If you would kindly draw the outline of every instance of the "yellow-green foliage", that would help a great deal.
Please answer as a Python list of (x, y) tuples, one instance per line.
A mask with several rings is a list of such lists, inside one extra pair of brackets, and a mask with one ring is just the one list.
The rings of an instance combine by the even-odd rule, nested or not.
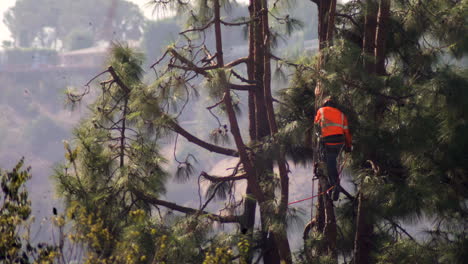
[(202, 264), (225, 264), (232, 263), (232, 259), (233, 255), (232, 250), (227, 247), (218, 247), (213, 251), (215, 252), (208, 252), (205, 257), (205, 259)]
[(24, 162), (22, 158), (12, 171), (0, 171), (1, 184), (0, 201), (0, 257), (1, 263), (31, 263), (32, 260), (35, 263), (51, 263), (59, 255), (55, 247), (40, 242), (37, 246), (31, 245), (29, 238), (29, 232), (21, 232), (21, 230), (28, 230), (30, 222), (34, 220), (34, 217), (31, 217), (31, 203), (28, 197), (28, 193), (25, 186), (26, 181), (31, 179), (30, 168), (22, 169)]
[(241, 237), (241, 238), (237, 244), (238, 249), (240, 256), (240, 264), (244, 264), (248, 263), (247, 260), (249, 256), (250, 247), (251, 247), (249, 240), (245, 237)]

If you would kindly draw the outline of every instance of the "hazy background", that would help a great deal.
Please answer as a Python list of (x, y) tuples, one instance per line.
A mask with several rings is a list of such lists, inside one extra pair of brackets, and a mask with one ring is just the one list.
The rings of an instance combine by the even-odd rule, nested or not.
[[(0, 52), (0, 168), (10, 168), (22, 157), (26, 157), (26, 164), (32, 166), (33, 177), (29, 184), (30, 195), (33, 205), (33, 213), (45, 222), (52, 212), (52, 207), (62, 208), (54, 193), (54, 183), (49, 179), (56, 164), (63, 161), (63, 139), (70, 140), (73, 127), (86, 115), (86, 103), (72, 111), (64, 105), (65, 99), (63, 91), (68, 87), (81, 87), (96, 74), (102, 71), (107, 50), (105, 40), (96, 41), (90, 46), (78, 38), (69, 43), (53, 41), (46, 39), (48, 47), (40, 47), (37, 41), (30, 47), (24, 47), (18, 52), (6, 52), (17, 49), (3, 41), (13, 41), (7, 28), (3, 22), (5, 10), (15, 5), (15, 0), (0, 0), (0, 43), (11, 46)], [(146, 21), (141, 22), (141, 35), (135, 34), (130, 29), (127, 35), (119, 36), (116, 28), (111, 36), (112, 40), (126, 41), (147, 54), (148, 64), (156, 60), (165, 46), (177, 39), (180, 28), (184, 21), (163, 13), (153, 13), (153, 9), (147, 5), (147, 0), (131, 0), (138, 6)], [(301, 7), (291, 10), (292, 16), (303, 21), (305, 27), (294, 34), (285, 42), (280, 42), (275, 54), (282, 56), (297, 56), (307, 50), (311, 52), (317, 47), (316, 32), (316, 6), (310, 1), (300, 1)], [(189, 152), (197, 154), (201, 161), (197, 168), (197, 172), (203, 170), (213, 174), (226, 175), (225, 168), (234, 163), (236, 159), (220, 157), (198, 149), (189, 144), (184, 139), (179, 139), (176, 154), (182, 158)], [(204, 139), (208, 139), (209, 132), (217, 125), (205, 110), (206, 100), (203, 93), (198, 102), (201, 106), (180, 118), (181, 123), (189, 130)], [(196, 188), (197, 176), (188, 182), (183, 184), (172, 180), (168, 183), (167, 199), (188, 206), (198, 207), (198, 189)], [(290, 175), (291, 201), (311, 196), (311, 168), (293, 167)], [(228, 27), (224, 33), (226, 61), (247, 55), (247, 46), (241, 29), (233, 29)], [(167, 140), (162, 150), (169, 161), (167, 167), (169, 171), (174, 172), (175, 164), (172, 160), (173, 141)], [(310, 200), (293, 206), (304, 210), (303, 220), (310, 219)], [(290, 240), (294, 248), (301, 240), (298, 232), (302, 232), (303, 225), (298, 223), (296, 231), (290, 234), (299, 238)], [(82, 21), (65, 28), (70, 32), (79, 27), (87, 26), (88, 21)], [(234, 17), (245, 15), (247, 11), (245, 7), (233, 9)], [(276, 80), (274, 90), (286, 88), (287, 82)], [(48, 239), (47, 226), (45, 226), (39, 238)], [(90, 30), (104, 26), (101, 24), (93, 24), (89, 21)], [(146, 79), (150, 82), (155, 77), (149, 74)], [(218, 202), (213, 205), (212, 209), (223, 204)], [(115, 13), (125, 18), (126, 13)], [(106, 14), (107, 10), (101, 10), (101, 14)], [(346, 183), (347, 189), (352, 187)], [(76, 0), (62, 0), (67, 2)], [(86, 48), (78, 48), (82, 45)]]

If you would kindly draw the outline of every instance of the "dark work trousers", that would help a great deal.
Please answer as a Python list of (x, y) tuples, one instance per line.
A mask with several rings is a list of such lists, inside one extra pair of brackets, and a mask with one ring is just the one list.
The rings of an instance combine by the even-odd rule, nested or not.
[(340, 190), (337, 166), (337, 158), (344, 144), (330, 145), (324, 144), (325, 153), (325, 157), (327, 165), (327, 169), (329, 180), (329, 184), (336, 187), (334, 189), (333, 200), (338, 200)]

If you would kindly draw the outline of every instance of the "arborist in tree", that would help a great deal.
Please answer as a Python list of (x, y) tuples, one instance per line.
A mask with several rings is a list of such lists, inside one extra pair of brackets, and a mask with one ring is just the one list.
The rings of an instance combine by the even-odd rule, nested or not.
[(320, 142), (325, 155), (325, 159), (327, 164), (328, 177), (330, 186), (335, 186), (333, 193), (333, 199), (334, 201), (338, 200), (340, 189), (337, 166), (337, 158), (343, 147), (347, 152), (351, 151), (352, 145), (352, 137), (349, 130), (347, 118), (337, 107), (332, 97), (328, 96), (323, 101), (322, 107), (318, 109), (315, 118), (314, 123), (319, 124), (321, 128)]

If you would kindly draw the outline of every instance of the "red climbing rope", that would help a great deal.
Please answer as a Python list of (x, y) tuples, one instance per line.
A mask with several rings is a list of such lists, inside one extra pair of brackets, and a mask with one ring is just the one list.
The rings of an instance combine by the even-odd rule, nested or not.
[[(323, 192), (304, 199), (299, 200), (288, 203), (288, 205), (290, 205), (301, 202), (312, 199), (314, 198), (325, 194), (332, 190), (332, 189), (336, 187), (334, 186), (336, 185), (330, 187), (330, 188)], [(341, 174), (347, 161), (348, 155), (346, 155), (346, 157), (343, 163), (339, 172), (338, 177), (342, 178), (341, 177)], [(315, 180), (314, 178), (313, 181)]]
[(298, 200), (287, 204), (289, 205), (297, 203), (304, 201), (309, 200), (322, 195), (329, 192), (330, 191), (334, 188), (336, 187), (334, 186), (331, 187), (325, 191), (316, 195), (315, 195), (311, 197), (306, 198), (301, 200)]

